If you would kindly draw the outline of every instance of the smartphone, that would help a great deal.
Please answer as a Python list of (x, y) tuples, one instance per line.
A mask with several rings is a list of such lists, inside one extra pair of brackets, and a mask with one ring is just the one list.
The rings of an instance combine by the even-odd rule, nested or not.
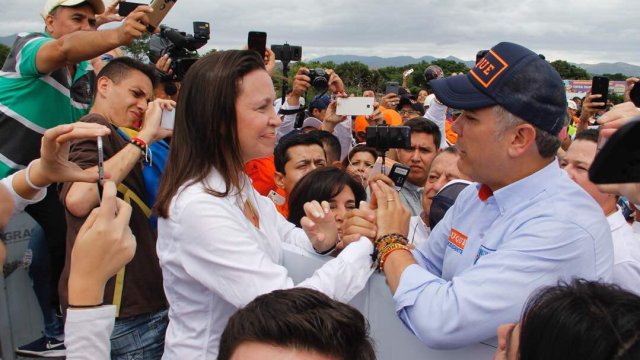
[(98, 162), (98, 176), (99, 176), (97, 185), (98, 187), (99, 201), (101, 202), (102, 197), (103, 193), (104, 177), (104, 157), (103, 142), (102, 137), (97, 137)]
[(630, 98), (636, 107), (640, 107), (640, 82), (636, 82), (630, 92)]
[(389, 173), (389, 178), (393, 181), (396, 191), (400, 191), (402, 188), (407, 178), (410, 171), (409, 167), (400, 163), (394, 163)]
[(178, 0), (153, 0), (149, 6), (153, 9), (153, 12), (148, 14), (149, 24), (147, 28), (149, 32), (153, 32), (160, 25), (162, 21), (166, 16)]
[(256, 51), (262, 57), (260, 58), (264, 58), (266, 49), (267, 32), (250, 31), (248, 34), (248, 49)]
[(412, 68), (409, 69), (403, 72), (403, 77), (406, 77), (410, 75), (414, 72), (414, 69)]
[(635, 183), (640, 182), (640, 147), (637, 146), (637, 139), (640, 138), (640, 117), (635, 117), (627, 123), (614, 132), (597, 154), (589, 170), (589, 179), (596, 184)]
[(301, 61), (302, 50), (302, 46), (295, 46), (287, 44), (282, 45), (271, 45), (271, 50), (274, 52), (276, 60), (285, 61), (287, 62), (292, 61)]
[(387, 82), (385, 85), (385, 95), (388, 94), (392, 93), (397, 95), (399, 92), (399, 83), (397, 82)]
[(592, 80), (591, 93), (593, 95), (598, 94), (602, 95), (600, 98), (594, 99), (594, 102), (604, 102), (605, 105), (595, 108), (601, 109), (605, 109), (608, 98), (609, 81), (609, 77), (598, 76), (594, 76)]
[(147, 4), (143, 4), (134, 2), (129, 2), (123, 1), (125, 2), (120, 2), (118, 5), (118, 14), (123, 17), (126, 17), (139, 6)]
[(338, 97), (337, 102), (336, 115), (371, 115), (375, 109), (373, 104), (375, 99), (371, 97), (348, 97), (344, 98)]
[(161, 123), (161, 127), (167, 129), (169, 129), (173, 130), (174, 129), (175, 117), (175, 109), (174, 111), (170, 111), (165, 109), (162, 110)]

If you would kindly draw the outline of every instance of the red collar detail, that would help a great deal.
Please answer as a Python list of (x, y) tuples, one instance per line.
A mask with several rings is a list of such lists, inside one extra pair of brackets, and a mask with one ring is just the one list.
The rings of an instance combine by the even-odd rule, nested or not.
[(478, 192), (478, 196), (482, 202), (486, 201), (489, 197), (493, 196), (493, 192), (487, 185), (483, 184), (482, 184)]

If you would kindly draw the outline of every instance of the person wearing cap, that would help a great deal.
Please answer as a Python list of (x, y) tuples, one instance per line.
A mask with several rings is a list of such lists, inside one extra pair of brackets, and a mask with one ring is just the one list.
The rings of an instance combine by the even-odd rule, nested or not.
[(430, 85), (439, 100), (446, 106), (465, 110), (452, 126), (458, 135), (459, 169), (476, 181), (460, 193), (455, 203), (432, 231), (429, 240), (412, 251), (406, 246), (408, 211), (400, 203), (395, 189), (382, 182), (372, 184), (376, 208), (376, 244), (381, 269), (393, 294), (396, 312), (403, 323), (427, 346), (440, 349), (458, 348), (482, 341), (495, 342), (495, 331), (500, 324), (517, 321), (529, 295), (538, 288), (576, 277), (592, 280), (608, 279), (612, 273), (613, 255), (611, 235), (604, 215), (595, 202), (561, 170), (554, 156), (560, 144), (558, 134), (566, 116), (566, 99), (562, 80), (552, 66), (530, 50), (516, 44), (504, 42), (495, 46), (468, 74), (430, 81)]
[[(26, 167), (37, 158), (42, 136), (45, 130), (63, 124), (73, 123), (87, 113), (94, 94), (95, 75), (88, 60), (122, 45), (126, 45), (146, 32), (147, 14), (152, 9), (145, 5), (135, 11), (117, 28), (95, 31), (98, 26), (110, 21), (121, 20), (116, 14), (116, 2), (106, 8), (101, 0), (46, 0), (41, 14), (44, 21), (44, 30), (40, 32), (22, 33), (17, 37), (0, 73), (0, 159), (0, 177), (4, 177)], [(29, 205), (26, 210), (43, 229), (46, 240), (34, 237), (33, 242), (34, 260), (31, 269), (45, 268), (37, 274), (32, 271), (34, 284), (45, 319), (45, 336), (29, 344), (19, 347), (18, 351), (29, 351), (29, 356), (52, 352), (46, 345), (60, 349), (61, 325), (53, 310), (46, 308), (50, 303), (54, 309), (57, 302), (56, 285), (64, 263), (66, 229), (63, 208), (59, 202), (55, 184), (50, 186), (45, 199), (37, 204)]]
[(409, 96), (404, 95), (400, 97), (400, 101), (397, 107), (397, 112), (402, 116), (403, 122), (412, 119), (424, 116), (424, 107), (419, 103), (413, 101)]

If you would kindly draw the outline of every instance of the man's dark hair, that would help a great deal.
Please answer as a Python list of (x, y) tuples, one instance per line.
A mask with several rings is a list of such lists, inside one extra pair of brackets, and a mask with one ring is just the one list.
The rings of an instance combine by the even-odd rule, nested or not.
[(105, 76), (115, 83), (119, 83), (122, 79), (126, 78), (130, 71), (135, 70), (140, 71), (149, 78), (154, 89), (157, 83), (157, 77), (155, 69), (153, 66), (145, 64), (139, 61), (129, 57), (119, 57), (108, 62), (97, 75), (97, 80)]
[(598, 142), (599, 133), (599, 129), (587, 129), (576, 133), (574, 140), (574, 141), (581, 140), (590, 141), (596, 143)]
[(440, 144), (442, 135), (437, 125), (432, 121), (422, 117), (418, 117), (406, 121), (401, 125), (410, 127), (412, 133), (422, 133), (429, 134), (433, 136), (434, 144), (437, 151), (440, 147)]
[(276, 290), (268, 294), (259, 296), (245, 307), (237, 311), (230, 319), (221, 337), (218, 360), (227, 360), (231, 358), (238, 347), (247, 342), (263, 343), (279, 347), (301, 349), (344, 360), (374, 360), (376, 356), (369, 336), (367, 321), (359, 311), (349, 305), (338, 302), (315, 290), (304, 288), (294, 288), (286, 290)]
[(640, 359), (640, 297), (611, 284), (606, 284), (578, 279), (569, 284), (561, 283), (557, 286), (546, 288), (536, 294), (528, 301), (522, 317), (519, 348), (519, 360), (585, 360), (606, 360)]
[[(288, 152), (289, 148), (302, 145), (304, 146), (317, 145), (324, 150), (322, 143), (319, 138), (310, 133), (299, 132), (294, 130), (295, 132), (290, 133), (282, 137), (274, 150), (274, 163), (276, 171), (285, 174), (285, 165), (290, 159)], [(326, 152), (325, 157), (326, 159)]]
[(327, 162), (331, 164), (335, 161), (340, 161), (341, 157), (341, 145), (337, 137), (327, 131), (321, 130), (314, 130), (310, 132), (310, 133), (316, 136), (322, 142), (327, 158)]

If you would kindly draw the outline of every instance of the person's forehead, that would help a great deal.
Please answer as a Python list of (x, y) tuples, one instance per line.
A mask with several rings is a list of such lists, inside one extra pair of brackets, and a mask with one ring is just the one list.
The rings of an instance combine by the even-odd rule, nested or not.
[(309, 145), (299, 145), (293, 146), (287, 149), (287, 152), (289, 156), (289, 162), (295, 162), (307, 159), (315, 160), (316, 159), (325, 159), (324, 151), (322, 147), (316, 144), (311, 144)]
[(375, 161), (375, 159), (373, 155), (367, 151), (361, 151), (353, 154), (352, 159), (358, 159), (371, 160)]
[(411, 145), (414, 146), (434, 146), (434, 142), (433, 135), (422, 132), (412, 132), (411, 135)]
[(565, 160), (570, 161), (579, 161), (591, 163), (595, 157), (597, 150), (597, 144), (594, 142), (586, 140), (575, 140), (570, 146), (566, 153)]
[(457, 160), (458, 156), (447, 152), (446, 152), (437, 156), (432, 162), (431, 169), (435, 171), (440, 171), (449, 170), (453, 167), (457, 168)]
[(136, 71), (131, 71), (127, 74), (118, 82), (113, 85), (123, 90), (133, 89), (137, 89), (143, 91), (147, 97), (152, 97), (153, 88), (151, 80), (143, 73), (139, 71), (135, 70)]

